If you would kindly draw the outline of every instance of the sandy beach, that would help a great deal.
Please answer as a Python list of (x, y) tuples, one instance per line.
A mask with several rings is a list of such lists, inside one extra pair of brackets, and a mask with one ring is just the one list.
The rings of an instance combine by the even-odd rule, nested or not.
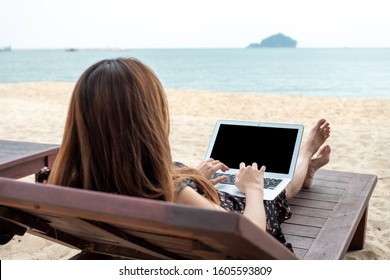
[[(390, 121), (390, 99), (354, 99), (327, 97), (308, 97), (229, 93), (215, 93), (181, 90), (167, 90), (170, 107), (171, 121), (171, 146), (174, 159), (190, 165), (195, 165), (202, 161), (215, 123), (219, 119), (232, 119), (254, 121), (298, 123), (305, 125), (304, 140), (311, 127), (318, 118), (325, 118), (331, 123), (331, 136), (328, 142), (332, 146), (331, 161), (326, 167), (327, 169), (374, 174), (378, 176), (378, 182), (370, 201), (368, 219), (368, 228), (364, 250), (347, 253), (345, 259), (390, 259)], [(70, 96), (74, 83), (40, 82), (38, 83), (0, 84), (0, 139), (60, 144)], [(9, 243), (0, 247), (0, 259), (21, 259), (25, 260), (36, 259), (67, 259), (78, 251), (27, 234), (22, 237), (16, 237)], [(21, 179), (27, 181), (33, 181), (32, 176)]]

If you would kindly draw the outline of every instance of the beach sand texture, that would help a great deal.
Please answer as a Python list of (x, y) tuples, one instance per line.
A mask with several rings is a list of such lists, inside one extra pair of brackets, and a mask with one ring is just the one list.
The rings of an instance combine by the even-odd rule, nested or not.
[[(171, 146), (174, 159), (190, 165), (195, 165), (202, 161), (215, 123), (219, 119), (233, 119), (253, 121), (299, 123), (305, 125), (304, 141), (309, 130), (318, 118), (325, 118), (331, 123), (331, 136), (328, 142), (332, 147), (331, 162), (327, 165), (327, 169), (374, 174), (378, 176), (378, 182), (370, 201), (366, 241), (364, 249), (360, 251), (347, 253), (345, 259), (390, 259), (390, 121), (390, 99), (352, 99), (328, 97), (308, 97), (228, 93), (214, 93), (185, 90), (167, 90), (170, 107), (171, 123)], [(70, 96), (74, 86), (74, 83), (41, 82), (37, 83), (0, 84), (0, 139), (60, 144)], [(27, 234), (22, 237), (16, 237), (9, 243), (0, 247), (0, 259), (44, 259), (68, 259), (78, 251)], [(33, 177), (29, 176), (21, 180), (33, 181)]]

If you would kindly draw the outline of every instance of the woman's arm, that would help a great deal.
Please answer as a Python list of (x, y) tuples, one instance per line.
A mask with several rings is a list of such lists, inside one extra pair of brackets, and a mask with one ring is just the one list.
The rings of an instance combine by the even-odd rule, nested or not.
[(244, 216), (248, 218), (262, 229), (265, 231), (266, 227), (266, 217), (263, 200), (264, 176), (265, 168), (263, 165), (258, 171), (258, 167), (256, 163), (247, 166), (246, 167), (244, 163), (240, 163), (240, 171), (236, 178), (235, 183), (238, 189), (246, 195), (246, 204), (244, 212)]
[(185, 186), (177, 195), (175, 201), (177, 203), (194, 206), (200, 207), (208, 209), (218, 210), (225, 211), (223, 208), (204, 197), (197, 192), (192, 188), (188, 186)]

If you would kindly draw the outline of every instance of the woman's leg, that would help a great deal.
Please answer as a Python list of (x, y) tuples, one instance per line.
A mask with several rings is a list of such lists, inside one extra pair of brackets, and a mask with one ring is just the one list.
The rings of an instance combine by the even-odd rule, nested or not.
[[(293, 179), (287, 187), (286, 190), (286, 195), (288, 199), (294, 196), (299, 192), (302, 187), (309, 188), (312, 182), (315, 171), (329, 162), (330, 147), (328, 144), (320, 149), (320, 147), (324, 144), (326, 140), (330, 135), (330, 128), (329, 123), (324, 119), (320, 119), (311, 130), (309, 134), (308, 138), (305, 144), (301, 146)], [(314, 159), (313, 156), (317, 153), (316, 157)]]

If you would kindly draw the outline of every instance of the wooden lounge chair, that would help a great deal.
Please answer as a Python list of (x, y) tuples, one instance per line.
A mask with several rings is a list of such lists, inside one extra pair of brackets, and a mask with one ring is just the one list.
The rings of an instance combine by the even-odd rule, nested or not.
[(118, 258), (141, 259), (323, 259), (341, 259), (351, 244), (355, 250), (363, 247), (368, 202), (376, 182), (376, 176), (332, 171), (322, 171), (317, 174), (312, 190), (301, 192), (298, 197), (291, 201), (294, 217), (284, 227), (288, 240), (294, 244), (295, 255), (268, 234), (263, 232), (242, 215), (207, 210), (164, 202), (55, 186), (33, 184), (0, 177), (0, 231), (6, 236), (16, 234), (23, 235), (25, 231), (82, 251), (73, 259)]
[(55, 144), (47, 144), (31, 142), (0, 140), (0, 177), (14, 178), (16, 179), (33, 174), (38, 170), (44, 166), (51, 167), (56, 157), (59, 150), (59, 145)]
[(293, 244), (295, 254), (301, 259), (342, 259), (348, 250), (359, 250), (364, 247), (369, 201), (377, 181), (377, 176), (366, 174), (324, 170), (319, 170), (316, 174), (312, 187), (308, 190), (301, 190), (294, 198), (289, 200), (293, 214), (292, 218), (282, 225), (283, 232), (285, 233), (287, 241)]

